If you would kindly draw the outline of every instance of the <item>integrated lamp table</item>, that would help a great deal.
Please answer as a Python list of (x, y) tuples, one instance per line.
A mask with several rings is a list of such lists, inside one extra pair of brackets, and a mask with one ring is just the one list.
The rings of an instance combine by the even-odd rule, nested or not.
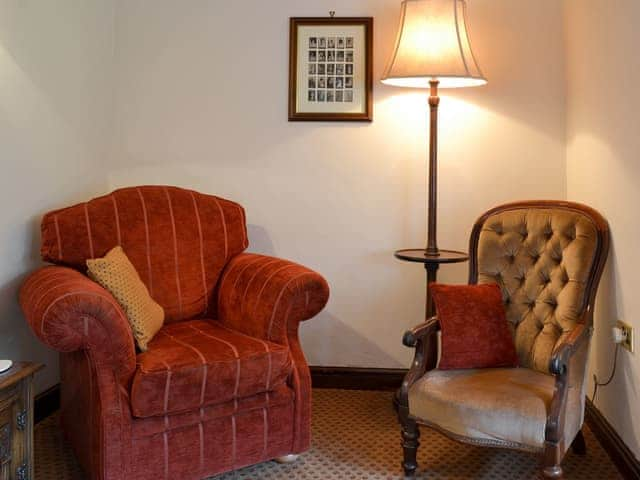
[(453, 250), (439, 250), (437, 255), (430, 254), (424, 249), (403, 249), (395, 252), (394, 256), (400, 260), (411, 262), (424, 264), (427, 276), (427, 284), (425, 317), (425, 321), (435, 314), (435, 310), (431, 296), (428, 291), (428, 285), (437, 280), (437, 272), (441, 264), (449, 264), (462, 263), (468, 261), (469, 257), (467, 253)]

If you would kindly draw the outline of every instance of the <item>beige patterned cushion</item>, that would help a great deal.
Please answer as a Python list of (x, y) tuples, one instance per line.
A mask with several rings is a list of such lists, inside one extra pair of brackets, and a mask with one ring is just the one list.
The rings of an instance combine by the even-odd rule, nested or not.
[(148, 343), (164, 324), (164, 309), (152, 299), (146, 287), (140, 278), (136, 270), (120, 246), (116, 246), (102, 258), (92, 259), (87, 260), (88, 273), (89, 277), (98, 283), (111, 293), (122, 307), (127, 316), (131, 326), (135, 340), (142, 351), (146, 351)]

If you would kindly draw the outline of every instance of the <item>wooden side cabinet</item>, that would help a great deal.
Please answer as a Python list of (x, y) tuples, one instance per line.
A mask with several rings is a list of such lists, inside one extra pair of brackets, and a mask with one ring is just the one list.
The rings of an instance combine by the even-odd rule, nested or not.
[(0, 480), (33, 480), (33, 377), (36, 372), (41, 369), (43, 365), (27, 362), (16, 362), (10, 369), (0, 375)]

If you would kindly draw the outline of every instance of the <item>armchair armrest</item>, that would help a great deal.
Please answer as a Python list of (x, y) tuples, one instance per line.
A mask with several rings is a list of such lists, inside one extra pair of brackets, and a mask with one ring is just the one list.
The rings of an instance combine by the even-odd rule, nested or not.
[(222, 324), (253, 337), (285, 345), (289, 348), (293, 365), (293, 370), (288, 381), (295, 394), (292, 453), (299, 453), (308, 449), (310, 445), (311, 417), (311, 376), (298, 338), (298, 327), (300, 322), (314, 316), (323, 309), (329, 299), (329, 288), (324, 278), (317, 273), (303, 266), (285, 260), (254, 254), (240, 254), (233, 258), (226, 267), (218, 288), (218, 319)]
[(549, 371), (555, 375), (562, 375), (566, 373), (569, 367), (570, 361), (573, 354), (578, 351), (584, 342), (590, 339), (592, 332), (592, 327), (589, 327), (584, 324), (577, 325), (566, 339), (554, 349), (549, 365)]
[(436, 333), (440, 330), (440, 323), (435, 315), (421, 324), (405, 332), (403, 339), (403, 344), (408, 347), (415, 348), (414, 358), (411, 366), (408, 372), (405, 376), (398, 394), (398, 400), (400, 409), (404, 409), (402, 414), (408, 414), (408, 396), (409, 388), (429, 370), (435, 368), (438, 354)]
[(39, 339), (50, 347), (60, 352), (71, 352), (82, 349), (88, 350), (91, 358), (98, 364), (111, 367), (121, 381), (126, 381), (135, 369), (135, 351), (133, 337), (129, 323), (122, 309), (110, 293), (81, 273), (69, 268), (57, 266), (51, 266), (40, 269), (29, 276), (21, 288), (19, 301), (30, 328)]
[(549, 367), (550, 372), (555, 378), (555, 389), (548, 412), (545, 430), (545, 455), (547, 463), (555, 465), (559, 463), (569, 445), (579, 430), (583, 418), (584, 398), (584, 386), (587, 356), (590, 338), (593, 330), (589, 323), (585, 322), (577, 325), (565, 339), (555, 348), (550, 360)]
[(219, 286), (218, 297), (218, 320), (230, 327), (251, 336), (287, 345), (291, 337), (297, 337), (297, 330), (299, 322), (313, 317), (323, 309), (329, 299), (329, 286), (321, 275), (305, 267), (289, 261), (256, 254), (240, 254), (233, 258), (226, 267)]
[(403, 344), (408, 347), (415, 347), (419, 341), (435, 333), (440, 330), (440, 323), (435, 315), (424, 322), (406, 331), (403, 337)]

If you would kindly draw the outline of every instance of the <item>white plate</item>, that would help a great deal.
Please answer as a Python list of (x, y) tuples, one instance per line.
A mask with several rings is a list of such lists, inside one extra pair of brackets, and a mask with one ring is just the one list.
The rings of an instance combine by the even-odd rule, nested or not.
[(11, 360), (0, 360), (0, 373), (4, 372), (10, 369), (13, 363)]

